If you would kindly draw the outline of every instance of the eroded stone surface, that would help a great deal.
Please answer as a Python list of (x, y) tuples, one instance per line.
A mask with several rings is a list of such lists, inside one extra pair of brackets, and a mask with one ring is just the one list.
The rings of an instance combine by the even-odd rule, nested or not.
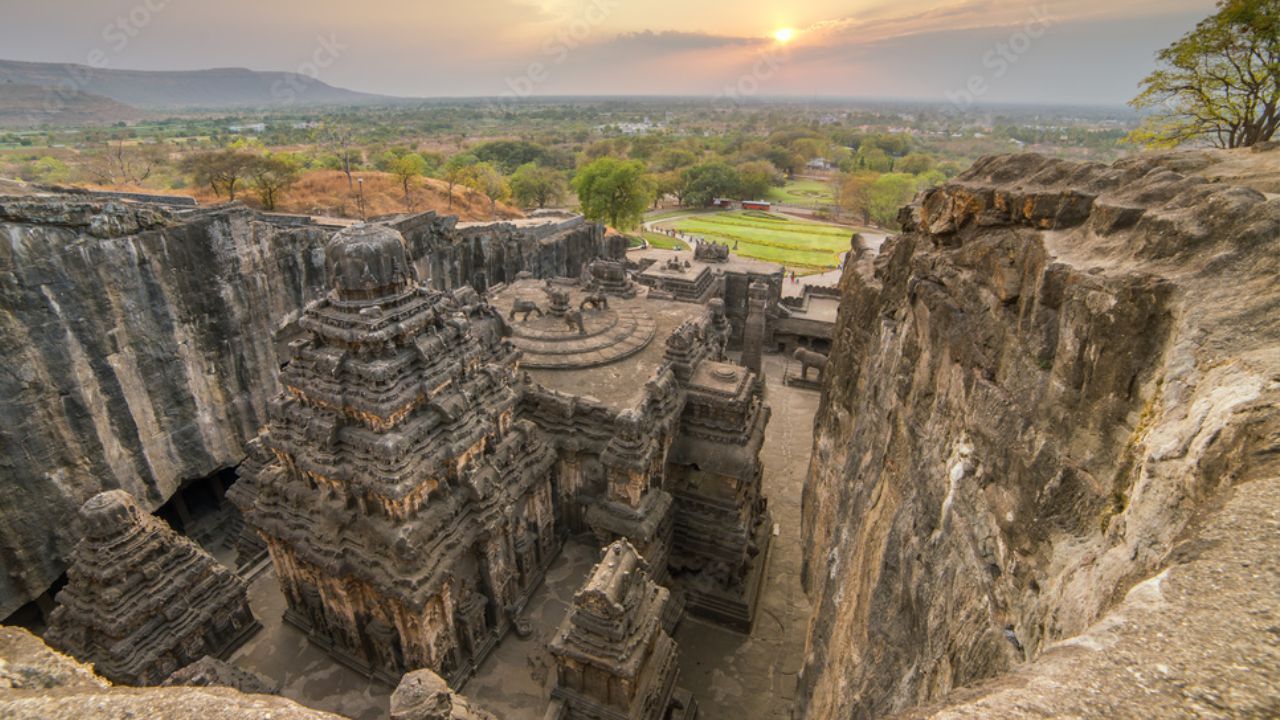
[[(651, 580), (646, 562), (625, 538), (610, 544), (575, 598), (573, 606), (549, 648), (556, 661), (557, 684), (551, 696), (562, 705), (548, 713), (561, 720), (593, 720), (611, 717), (652, 720), (670, 717), (678, 670), (678, 653), (674, 642), (663, 628), (663, 616), (671, 593)], [(678, 717), (694, 718), (697, 711), (677, 702)]]
[[(327, 293), (324, 246), (336, 228), (257, 212), (237, 205), (181, 209), (75, 195), (0, 196), (0, 332), (0, 358), (11, 371), (0, 375), (0, 444), (23, 448), (0, 459), (0, 618), (45, 592), (62, 572), (77, 537), (69, 531), (79, 505), (101, 489), (124, 488), (148, 511), (163, 505), (184, 482), (237, 465), (268, 417), (268, 403), (279, 390), (278, 369), (289, 356), (287, 343), (302, 334), (295, 325), (305, 305)], [(455, 219), (424, 213), (389, 220), (406, 238), (408, 260), (431, 287), (450, 291), (467, 282), (498, 283), (527, 272), (539, 277), (575, 276), (583, 265), (601, 258), (621, 259), (627, 240), (604, 237), (602, 227), (578, 217), (549, 217), (516, 222), (459, 225)]]
[(171, 687), (137, 688), (113, 687), (90, 668), (52, 650), (38, 638), (19, 628), (0, 626), (0, 717), (15, 720), (135, 720), (139, 718), (153, 718), (157, 720), (189, 720), (194, 717), (222, 720), (343, 720), (340, 716), (313, 710), (282, 698), (266, 695), (248, 695), (226, 687)]
[(156, 685), (176, 671), (208, 655), (226, 656), (246, 640), (259, 626), (248, 605), (246, 584), (191, 541), (180, 536), (161, 521), (142, 511), (131, 496), (120, 489), (93, 496), (82, 508), (80, 522), (84, 537), (74, 550), (66, 587), (56, 596), (58, 605), (51, 615), (46, 638), (53, 645), (95, 666), (98, 672), (117, 683), (135, 685)]
[[(925, 194), (901, 215), (908, 232), (885, 243), (879, 256), (851, 258), (841, 282), (843, 297), (816, 425), (810, 476), (804, 496), (805, 580), (814, 603), (799, 697), (803, 716), (871, 718), (937, 699), (957, 688), (1004, 673), (1088, 628), (1134, 586), (1170, 565), (1177, 542), (1231, 493), (1252, 494), (1251, 483), (1276, 477), (1280, 438), (1280, 313), (1275, 313), (1280, 269), (1280, 201), (1249, 189), (1175, 171), (1179, 156), (1143, 155), (1106, 166), (1019, 155), (984, 159), (954, 181)], [(1028, 688), (1026, 694), (1008, 693), (1001, 708), (1071, 715), (1075, 705)], [(1248, 717), (1258, 710), (1223, 687), (1232, 673), (1210, 670), (1198, 676), (1225, 704), (1215, 712)], [(1136, 685), (1117, 680), (1111, 705), (1123, 716), (1143, 702)], [(1142, 657), (1140, 632), (1109, 651)], [(1207, 584), (1202, 592), (1214, 594), (1246, 589)], [(1102, 663), (1095, 658), (1090, 676), (1100, 683)], [(1250, 653), (1272, 640), (1254, 636)]]
[(289, 606), (287, 617), (340, 660), (394, 683), (408, 669), (429, 668), (461, 684), (509, 628), (555, 555), (561, 540), (553, 505), (554, 455), (532, 423), (514, 417), (521, 393), (513, 374), (515, 351), (501, 336), (501, 319), (469, 287), (447, 294), (420, 287), (399, 233), (382, 226), (359, 226), (336, 234), (326, 247), (332, 293), (308, 308), (299, 324), (309, 335), (293, 345), (294, 358), (281, 375), (286, 393), (274, 402), (271, 424), (261, 440), (275, 460), (255, 469), (255, 495), (242, 507), (246, 520), (265, 540)]

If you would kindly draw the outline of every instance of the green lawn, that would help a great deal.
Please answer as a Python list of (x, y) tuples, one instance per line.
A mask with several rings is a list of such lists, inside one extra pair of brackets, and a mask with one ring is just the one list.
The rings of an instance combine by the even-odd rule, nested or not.
[(644, 222), (651, 222), (694, 214), (709, 212), (714, 212), (710, 209), (688, 208), (674, 208), (672, 209), (646, 213), (644, 216)]
[(662, 249), (677, 250), (688, 250), (689, 246), (684, 242), (677, 238), (673, 238), (663, 234), (646, 231), (641, 233), (650, 246)]
[(822, 181), (809, 179), (789, 180), (782, 188), (772, 188), (766, 199), (776, 202), (799, 205), (809, 207), (816, 203), (822, 204), (831, 203), (834, 199), (834, 193), (830, 184)]
[(736, 211), (678, 220), (671, 224), (674, 228), (695, 236), (718, 242), (727, 243), (732, 249), (737, 242), (736, 254), (800, 268), (838, 268), (841, 253), (848, 251), (853, 231), (848, 228), (794, 219), (774, 214), (751, 211)]

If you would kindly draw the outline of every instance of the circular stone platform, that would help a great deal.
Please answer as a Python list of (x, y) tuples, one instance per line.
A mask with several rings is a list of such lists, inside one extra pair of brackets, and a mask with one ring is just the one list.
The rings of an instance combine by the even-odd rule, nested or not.
[(526, 323), (518, 317), (510, 323), (513, 333), (512, 342), (523, 352), (522, 367), (542, 369), (582, 369), (608, 364), (640, 352), (651, 342), (656, 332), (656, 323), (649, 314), (636, 307), (620, 307), (615, 309), (601, 310), (586, 309), (582, 311), (585, 335), (580, 334), (576, 326), (570, 327), (563, 318), (547, 314), (540, 318), (532, 315)]

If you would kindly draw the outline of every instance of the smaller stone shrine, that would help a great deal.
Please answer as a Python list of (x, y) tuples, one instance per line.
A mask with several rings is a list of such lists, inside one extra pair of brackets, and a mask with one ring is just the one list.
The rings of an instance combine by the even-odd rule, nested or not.
[(131, 685), (158, 685), (176, 671), (208, 655), (224, 658), (246, 641), (260, 626), (248, 606), (246, 583), (187, 538), (181, 537), (163, 522), (140, 509), (131, 495), (121, 489), (94, 495), (81, 509), (83, 538), (72, 553), (67, 586), (58, 594), (45, 639), (52, 645), (94, 666), (98, 672), (113, 682)]
[(699, 240), (695, 242), (694, 253), (695, 258), (704, 262), (717, 263), (727, 262), (729, 259), (730, 249), (727, 244), (703, 240)]
[(163, 686), (227, 687), (249, 694), (279, 694), (280, 684), (258, 673), (245, 670), (225, 661), (210, 656), (206, 656), (172, 674), (164, 681)]
[(637, 291), (625, 263), (621, 261), (607, 260), (596, 260), (589, 264), (584, 270), (581, 278), (586, 286), (598, 288), (607, 294), (627, 298), (635, 297)]
[(670, 594), (650, 579), (648, 564), (625, 538), (610, 545), (575, 598), (574, 603), (549, 648), (556, 662), (557, 684), (552, 693), (552, 706), (545, 717), (566, 720), (624, 719), (628, 720), (695, 719), (697, 707), (689, 693), (677, 690), (678, 661), (676, 644), (662, 628), (661, 619)]

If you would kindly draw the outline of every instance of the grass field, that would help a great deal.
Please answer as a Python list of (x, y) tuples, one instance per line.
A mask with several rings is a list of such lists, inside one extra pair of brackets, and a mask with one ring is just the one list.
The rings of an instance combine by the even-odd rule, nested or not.
[(831, 203), (834, 199), (834, 193), (830, 184), (822, 181), (809, 179), (789, 180), (782, 188), (772, 188), (766, 199), (776, 202), (806, 206), (811, 206), (815, 203)]
[(838, 267), (840, 254), (848, 250), (853, 231), (847, 228), (799, 220), (769, 213), (746, 211), (737, 211), (674, 220), (673, 227), (691, 235), (729, 244), (731, 249), (737, 242), (736, 255), (781, 263), (789, 267), (819, 269)]
[(688, 250), (689, 246), (684, 242), (677, 238), (673, 238), (663, 234), (646, 231), (641, 233), (650, 246), (663, 249), (676, 250)]

